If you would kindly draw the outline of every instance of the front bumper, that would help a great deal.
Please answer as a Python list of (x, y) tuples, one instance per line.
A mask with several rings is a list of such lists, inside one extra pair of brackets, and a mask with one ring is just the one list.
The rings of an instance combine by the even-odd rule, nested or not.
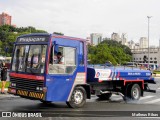
[(45, 100), (45, 93), (41, 92), (34, 91), (30, 91), (26, 90), (18, 89), (10, 87), (8, 89), (8, 93), (11, 94), (18, 95), (16, 96), (20, 96), (30, 99), (34, 98), (32, 99)]

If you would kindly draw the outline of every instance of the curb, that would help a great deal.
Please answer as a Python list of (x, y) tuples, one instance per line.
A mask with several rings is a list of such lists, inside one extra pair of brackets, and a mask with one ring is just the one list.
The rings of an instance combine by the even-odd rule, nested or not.
[(160, 74), (153, 74), (153, 77), (160, 77)]
[[(9, 88), (5, 88), (5, 90), (4, 88), (5, 94), (1, 94), (0, 92), (0, 100), (2, 100), (6, 98), (11, 98), (9, 99), (15, 98), (19, 98), (19, 96), (17, 96), (10, 94), (7, 93), (8, 89)], [(0, 90), (1, 92), (1, 88)]]
[[(5, 88), (4, 91), (8, 91), (8, 88)], [(1, 87), (0, 90), (1, 92)]]
[(21, 97), (17, 96), (16, 96), (8, 94), (5, 94), (1, 95), (0, 93), (0, 101), (3, 100), (8, 100), (19, 99)]
[(160, 77), (160, 74), (156, 74), (156, 77)]

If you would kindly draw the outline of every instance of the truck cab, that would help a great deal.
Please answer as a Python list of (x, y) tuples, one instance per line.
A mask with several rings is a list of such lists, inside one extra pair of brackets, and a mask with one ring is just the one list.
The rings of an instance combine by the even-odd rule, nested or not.
[(37, 99), (44, 103), (53, 102), (66, 102), (69, 107), (82, 107), (85, 103), (87, 98), (90, 98), (90, 90), (89, 86), (86, 82), (86, 74), (87, 70), (86, 66), (86, 43), (84, 39), (70, 37), (52, 34), (30, 34), (28, 35), (23, 35), (17, 38), (14, 47), (14, 51), (12, 59), (10, 74), (10, 79), (11, 83), (7, 93), (9, 93), (30, 99)]

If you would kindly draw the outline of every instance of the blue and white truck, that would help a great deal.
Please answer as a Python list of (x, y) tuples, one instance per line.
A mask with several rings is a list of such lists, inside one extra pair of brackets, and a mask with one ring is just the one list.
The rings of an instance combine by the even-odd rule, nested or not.
[[(148, 70), (133, 69), (127, 68), (129, 69), (111, 67), (105, 68), (90, 66), (87, 65), (87, 53), (86, 40), (84, 39), (58, 35), (54, 34), (41, 33), (37, 34), (31, 34), (19, 36), (14, 44), (14, 48), (10, 72), (10, 79), (11, 83), (8, 90), (8, 93), (20, 96), (28, 99), (39, 100), (44, 103), (55, 102), (66, 102), (68, 106), (73, 108), (82, 107), (86, 103), (86, 99), (90, 99), (92, 94), (96, 95), (102, 99), (110, 99), (111, 95), (115, 93), (120, 95), (124, 98), (129, 98), (134, 100), (138, 100), (143, 95), (144, 91), (155, 92), (154, 90), (149, 90), (148, 84), (155, 84), (154, 79), (152, 77), (152, 73)], [(63, 63), (60, 64), (56, 62), (58, 58), (59, 51), (62, 55), (63, 59)]]

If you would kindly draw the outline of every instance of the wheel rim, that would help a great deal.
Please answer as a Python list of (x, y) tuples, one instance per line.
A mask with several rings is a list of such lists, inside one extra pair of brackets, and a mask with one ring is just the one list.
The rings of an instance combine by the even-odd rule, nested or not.
[(134, 99), (138, 99), (139, 95), (139, 91), (138, 88), (134, 88), (133, 91), (133, 97)]
[(83, 93), (79, 90), (75, 90), (74, 93), (73, 97), (75, 105), (76, 104), (80, 104), (83, 100)]

